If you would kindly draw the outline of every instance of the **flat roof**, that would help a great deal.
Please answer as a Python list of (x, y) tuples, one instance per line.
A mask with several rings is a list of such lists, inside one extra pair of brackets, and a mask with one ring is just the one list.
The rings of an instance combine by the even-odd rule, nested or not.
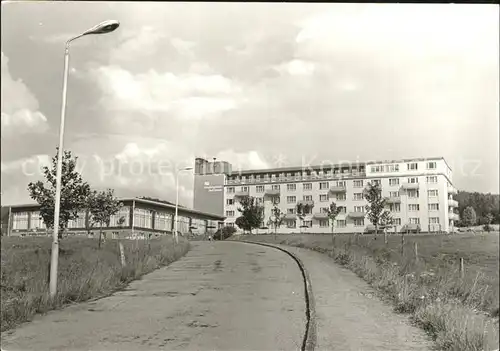
[[(129, 202), (133, 201), (146, 204), (150, 204), (165, 208), (175, 209), (175, 205), (168, 204), (161, 202), (154, 201), (138, 198), (118, 198), (119, 201), (125, 202)], [(186, 213), (198, 214), (212, 219), (220, 220), (224, 220), (226, 217), (219, 215), (200, 211), (184, 207), (178, 206), (178, 211)], [(2, 207), (21, 208), (36, 208), (40, 206), (38, 203), (32, 203), (28, 204), (8, 205), (2, 205)]]
[(363, 166), (375, 164), (398, 163), (421, 161), (436, 160), (443, 160), (450, 169), (444, 157), (427, 157), (425, 158), (409, 158), (393, 160), (367, 161), (345, 161), (338, 163), (333, 164), (325, 162), (324, 164), (309, 166), (301, 166), (285, 167), (264, 169), (242, 170), (233, 170), (231, 174), (238, 174), (245, 175), (259, 173), (270, 173), (285, 172), (298, 171), (306, 169), (320, 169), (336, 167), (340, 167), (349, 165), (354, 166)]

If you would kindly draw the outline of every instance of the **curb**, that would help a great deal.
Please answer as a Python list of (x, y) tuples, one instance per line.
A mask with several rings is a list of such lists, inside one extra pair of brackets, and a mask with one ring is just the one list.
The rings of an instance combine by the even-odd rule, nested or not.
[(242, 240), (234, 241), (239, 242), (257, 245), (264, 246), (279, 250), (290, 256), (298, 265), (303, 277), (305, 289), (306, 311), (306, 329), (303, 340), (301, 351), (314, 351), (317, 339), (316, 326), (316, 314), (314, 298), (312, 287), (308, 273), (302, 261), (293, 253), (284, 248), (272, 244), (260, 243)]

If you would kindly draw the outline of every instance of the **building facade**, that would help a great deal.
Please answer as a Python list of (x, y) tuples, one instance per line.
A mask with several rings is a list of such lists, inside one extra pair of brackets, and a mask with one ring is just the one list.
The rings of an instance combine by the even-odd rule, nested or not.
[[(110, 225), (102, 230), (110, 233), (112, 238), (129, 238), (146, 237), (149, 233), (162, 234), (170, 234), (174, 232), (175, 205), (149, 200), (134, 198), (120, 199), (123, 205), (117, 214), (111, 216)], [(50, 234), (40, 216), (39, 205), (35, 204), (8, 206), (7, 235), (14, 235), (21, 236)], [(214, 231), (222, 225), (225, 217), (214, 214), (194, 210), (183, 207), (178, 207), (178, 231), (182, 234), (203, 235)], [(99, 232), (99, 228), (89, 225), (92, 223), (90, 215), (87, 211), (81, 211), (76, 219), (68, 223), (68, 233), (75, 234), (85, 234), (93, 236)]]
[[(373, 226), (366, 217), (365, 208), (366, 202), (363, 192), (368, 183), (380, 183), (382, 190), (382, 195), (388, 199), (388, 207), (394, 219), (396, 231), (444, 232), (454, 231), (454, 222), (458, 220), (458, 202), (452, 198), (457, 192), (452, 183), (452, 170), (443, 158), (421, 158), (385, 161), (347, 163), (343, 164), (241, 171), (237, 173), (229, 172), (220, 172), (224, 177), (224, 188), (223, 195), (215, 200), (224, 202), (225, 225), (235, 226), (235, 220), (240, 215), (237, 209), (239, 200), (245, 196), (253, 196), (264, 208), (264, 227), (267, 223), (274, 203), (286, 214), (284, 222), (277, 232), (282, 233), (296, 233), (300, 232), (321, 233), (331, 232), (331, 223), (326, 214), (330, 204), (334, 202), (342, 209), (334, 224), (336, 233), (359, 233), (372, 230)], [(296, 208), (298, 203), (308, 203), (312, 208), (302, 221), (297, 217)], [(205, 177), (210, 176), (210, 172), (196, 172), (195, 181), (202, 182)]]

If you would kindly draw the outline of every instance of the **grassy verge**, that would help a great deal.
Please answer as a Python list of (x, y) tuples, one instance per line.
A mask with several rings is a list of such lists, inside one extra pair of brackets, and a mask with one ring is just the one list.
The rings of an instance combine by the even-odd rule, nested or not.
[(118, 241), (109, 239), (99, 250), (97, 240), (84, 238), (65, 238), (60, 243), (58, 290), (56, 298), (52, 300), (48, 298), (48, 285), (51, 239), (46, 237), (19, 238), (15, 237), (1, 237), (1, 274), (0, 285), (1, 289), (0, 310), (1, 332), (10, 329), (23, 322), (29, 321), (36, 313), (43, 313), (70, 303), (83, 301), (105, 295), (124, 287), (131, 281), (162, 266), (167, 265), (183, 256), (189, 249), (189, 243), (181, 237), (179, 244), (174, 246), (171, 238), (167, 237), (144, 241), (122, 240), (127, 265), (123, 269), (120, 260)]
[[(262, 235), (244, 236), (240, 239), (289, 245), (307, 248), (327, 254), (336, 260), (336, 262), (350, 269), (368, 282), (384, 296), (394, 302), (396, 312), (410, 313), (414, 321), (434, 337), (437, 347), (442, 350), (489, 351), (498, 349), (499, 336), (498, 325), (499, 286), (498, 255), (498, 233), (480, 233), (482, 234), (442, 235), (406, 235), (402, 252), (401, 247), (402, 239), (400, 235), (390, 236), (386, 245), (382, 236), (366, 235), (361, 236), (345, 235), (336, 235), (334, 245), (330, 235), (313, 234), (291, 235)], [(464, 271), (460, 272), (460, 257), (464, 263)], [(415, 243), (417, 243), (417, 259), (415, 255)]]

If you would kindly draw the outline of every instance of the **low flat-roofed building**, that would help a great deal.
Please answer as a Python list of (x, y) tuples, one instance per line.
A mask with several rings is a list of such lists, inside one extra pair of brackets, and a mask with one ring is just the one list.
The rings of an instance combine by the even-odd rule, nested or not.
[[(118, 213), (110, 217), (110, 226), (102, 228), (109, 238), (130, 238), (145, 237), (151, 234), (172, 234), (174, 230), (175, 205), (167, 202), (154, 201), (141, 198), (124, 198), (120, 199), (123, 204)], [(40, 215), (40, 204), (25, 204), (21, 205), (2, 206), (8, 212), (7, 227), (4, 234), (11, 236), (44, 235), (51, 235), (52, 231), (48, 231)], [(178, 232), (182, 235), (203, 235), (213, 232), (223, 225), (225, 218), (219, 215), (199, 211), (180, 206), (178, 206)], [(95, 224), (91, 227), (89, 211), (84, 210), (79, 213), (78, 218), (69, 222), (66, 234), (98, 235), (100, 229)]]

